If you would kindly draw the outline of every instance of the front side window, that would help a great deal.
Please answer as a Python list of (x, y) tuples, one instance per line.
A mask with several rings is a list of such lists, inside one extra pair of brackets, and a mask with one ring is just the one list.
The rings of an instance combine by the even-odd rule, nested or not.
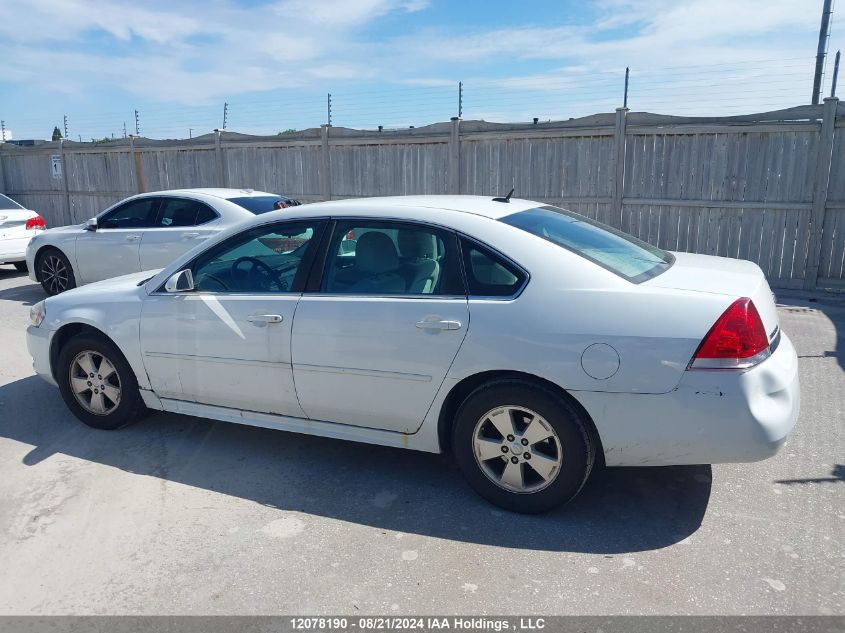
[(511, 297), (518, 293), (526, 281), (525, 273), (490, 250), (470, 240), (464, 238), (461, 245), (469, 295), (477, 297)]
[(215, 219), (217, 215), (206, 205), (198, 201), (180, 198), (164, 198), (155, 223), (157, 228), (182, 227), (190, 227), (199, 225)]
[(634, 283), (638, 283), (659, 275), (670, 267), (675, 260), (671, 254), (606, 225), (572, 212), (550, 206), (544, 206), (523, 211), (501, 218), (502, 222), (526, 231), (573, 252)]
[(128, 202), (112, 210), (98, 219), (98, 228), (109, 229), (131, 229), (148, 228), (153, 226), (160, 201), (160, 198), (144, 198)]
[(428, 226), (410, 223), (357, 220), (338, 222), (330, 245), (321, 290), (327, 293), (366, 295), (464, 295), (460, 275), (456, 238), (451, 232)]
[(316, 244), (315, 236), (322, 226), (322, 222), (309, 221), (277, 224), (253, 228), (218, 245), (198, 258), (192, 266), (195, 290), (205, 292), (262, 294), (271, 293), (301, 292), (305, 281)]

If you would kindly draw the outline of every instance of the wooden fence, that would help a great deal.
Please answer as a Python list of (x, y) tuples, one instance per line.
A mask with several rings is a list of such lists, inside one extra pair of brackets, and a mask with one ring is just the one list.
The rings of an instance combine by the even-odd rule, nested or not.
[(752, 259), (762, 267), (773, 287), (845, 287), (845, 109), (834, 97), (817, 106), (802, 106), (770, 113), (714, 118), (692, 118), (617, 111), (567, 121), (532, 124), (501, 124), (457, 120), (404, 130), (367, 131), (328, 127), (266, 138), (220, 131), (190, 140), (162, 141), (131, 137), (104, 144), (61, 142), (32, 147), (0, 146), (0, 190), (43, 214), (51, 226), (81, 222), (123, 198), (138, 192), (178, 188), (221, 186), (278, 192), (307, 201), (364, 196), (450, 193), (496, 195), (515, 188), (517, 196), (566, 207), (619, 228), (666, 249)]

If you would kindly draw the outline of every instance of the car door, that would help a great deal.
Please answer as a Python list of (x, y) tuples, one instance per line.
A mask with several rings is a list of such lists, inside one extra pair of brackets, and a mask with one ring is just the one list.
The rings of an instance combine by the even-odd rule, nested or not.
[(140, 271), (139, 249), (142, 235), (144, 230), (151, 227), (155, 219), (160, 202), (159, 197), (145, 197), (132, 200), (120, 205), (99, 217), (96, 230), (83, 231), (76, 239), (76, 271), (82, 283), (88, 283)]
[(305, 413), (310, 419), (409, 433), (417, 431), (466, 335), (470, 319), (460, 268), (456, 234), (428, 225), (404, 222), (341, 219), (334, 223), (322, 267), (322, 275), (314, 292), (306, 292), (298, 305), (293, 328), (292, 356), (297, 395)]
[(284, 222), (252, 228), (230, 238), (197, 257), (190, 265), (195, 283), (194, 291), (167, 294), (162, 288), (148, 296), (143, 305), (140, 336), (145, 366), (153, 388), (159, 397), (237, 409), (299, 417), (305, 417), (295, 395), (290, 357), (290, 334), (294, 313), (325, 221), (309, 220)]
[(175, 259), (220, 230), (221, 219), (217, 212), (203, 202), (189, 198), (171, 197), (163, 197), (152, 227), (143, 231), (140, 243), (140, 270), (147, 270), (165, 267)]

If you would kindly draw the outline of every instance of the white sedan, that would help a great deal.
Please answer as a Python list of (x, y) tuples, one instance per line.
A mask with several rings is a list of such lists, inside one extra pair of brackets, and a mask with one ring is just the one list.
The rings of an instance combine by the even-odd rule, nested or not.
[(427, 196), (335, 201), (266, 214), (216, 236), (159, 271), (130, 275), (52, 297), (33, 306), (27, 342), (37, 373), (59, 388), (68, 407), (84, 424), (111, 430), (139, 419), (149, 410), (161, 410), (225, 421), (432, 452), (451, 452), (473, 488), (492, 502), (515, 511), (540, 512), (573, 498), (585, 483), (594, 465), (633, 466), (757, 461), (775, 454), (799, 417), (797, 354), (779, 324), (772, 293), (759, 268), (751, 262), (663, 251), (577, 214), (526, 200)]
[(45, 229), (45, 221), (37, 212), (27, 209), (13, 200), (0, 193), (0, 264), (12, 264), (20, 271), (26, 271), (27, 267), (25, 258), (27, 246), (32, 238)]
[(48, 295), (55, 295), (77, 286), (129, 273), (160, 268), (192, 248), (199, 242), (234, 224), (294, 201), (275, 194), (250, 190), (222, 189), (187, 189), (145, 193), (131, 197), (114, 205), (83, 224), (53, 228), (38, 236), (26, 250), (26, 261), (32, 281), (40, 282)]

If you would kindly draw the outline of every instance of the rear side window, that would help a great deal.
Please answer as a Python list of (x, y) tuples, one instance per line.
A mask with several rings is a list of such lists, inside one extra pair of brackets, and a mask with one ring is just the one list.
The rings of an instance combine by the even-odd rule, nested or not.
[(155, 224), (159, 228), (197, 226), (216, 218), (216, 214), (204, 204), (195, 200), (179, 198), (164, 198)]
[(502, 218), (502, 222), (526, 231), (573, 252), (636, 284), (656, 276), (668, 269), (674, 261), (674, 257), (669, 253), (613, 228), (572, 212), (550, 206), (545, 206), (519, 212)]
[(483, 246), (464, 238), (461, 243), (469, 295), (477, 297), (510, 297), (516, 295), (521, 289), (525, 282), (527, 277), (525, 273), (512, 264)]
[(6, 196), (0, 193), (0, 210), (19, 210), (25, 208), (20, 205)]

